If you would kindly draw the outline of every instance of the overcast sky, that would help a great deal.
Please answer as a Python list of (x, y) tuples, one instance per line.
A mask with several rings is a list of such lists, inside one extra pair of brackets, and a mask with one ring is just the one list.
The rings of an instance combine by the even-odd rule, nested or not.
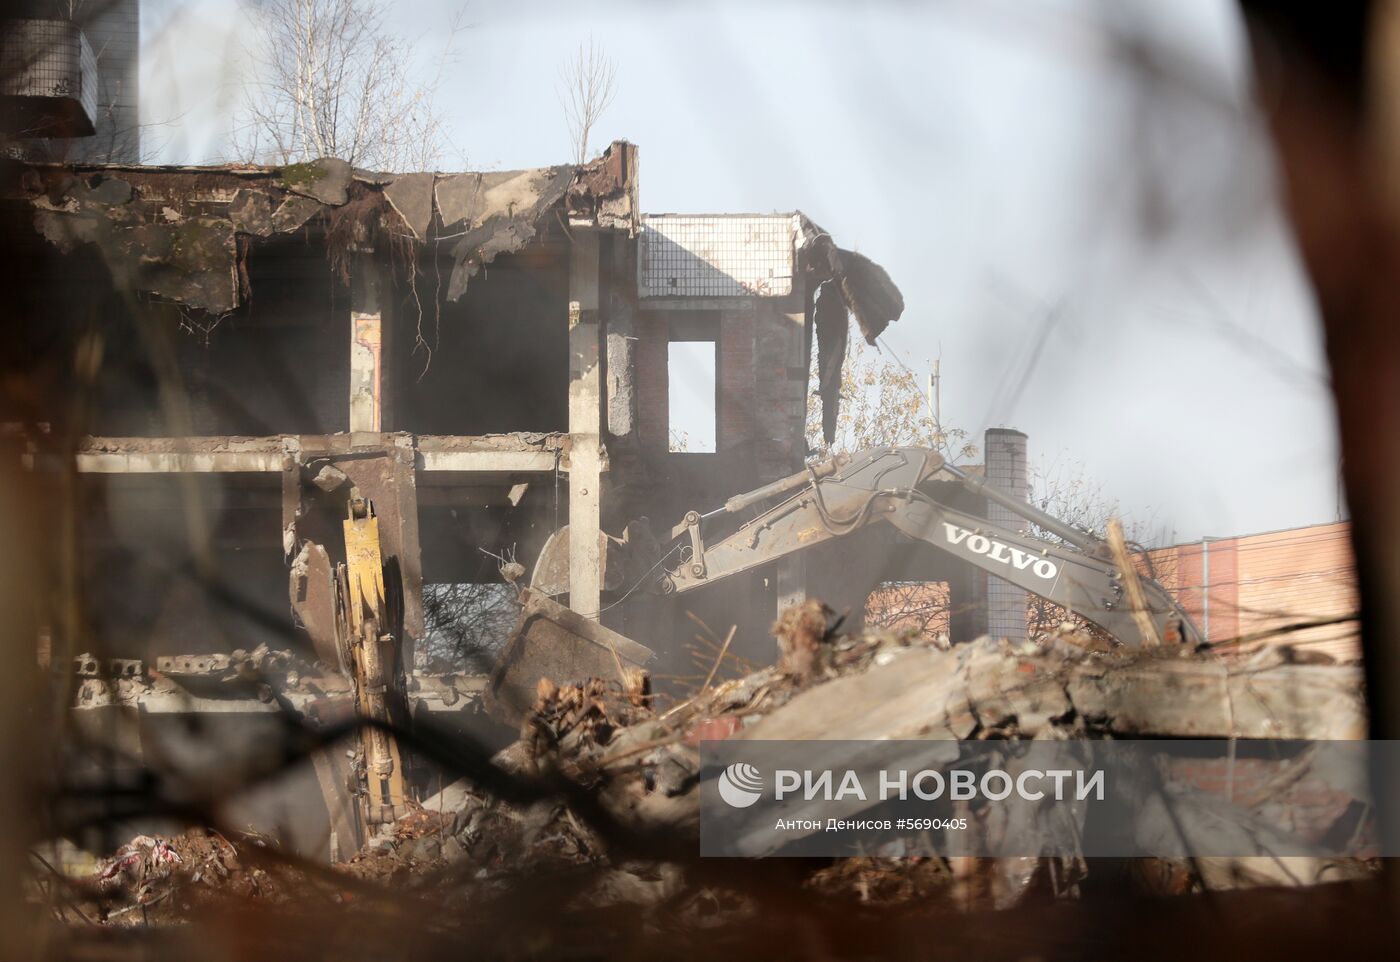
[[(881, 343), (919, 371), (941, 356), (943, 421), (979, 434), (990, 425), (1027, 431), (1033, 461), (1084, 471), (1120, 502), (1126, 515), (1171, 530), (1179, 540), (1246, 533), (1333, 520), (1337, 517), (1336, 438), (1312, 300), (1276, 202), (1269, 155), (1249, 102), (1243, 28), (1226, 0), (885, 3), (513, 2), (470, 3), (439, 93), (458, 149), (451, 166), (498, 169), (565, 162), (571, 152), (556, 92), (558, 68), (590, 32), (617, 63), (619, 91), (594, 144), (623, 137), (641, 145), (641, 202), (647, 212), (803, 211), (836, 238), (882, 263), (904, 292), (907, 310)], [(143, 121), (171, 123), (151, 131), (151, 163), (226, 160), (229, 117), (242, 77), (237, 0), (144, 0)], [(425, 66), (435, 62), (459, 4), (437, 0), (399, 0), (398, 21)]]

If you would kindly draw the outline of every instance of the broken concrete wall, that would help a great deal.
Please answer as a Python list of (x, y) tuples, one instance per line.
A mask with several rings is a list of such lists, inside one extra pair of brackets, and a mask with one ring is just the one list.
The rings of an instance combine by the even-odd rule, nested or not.
[(500, 254), (519, 250), (533, 239), (544, 220), (558, 215), (569, 223), (629, 231), (636, 226), (636, 147), (619, 141), (588, 165), (486, 173), (392, 175), (357, 170), (334, 158), (280, 167), (179, 168), (30, 166), (3, 188), (4, 199), (31, 204), (36, 231), (65, 252), (90, 243), (100, 250), (119, 287), (156, 296), (215, 316), (233, 311), (248, 295), (241, 269), (240, 237), (261, 238), (298, 230), (314, 220), (352, 245), (386, 231), (415, 242), (452, 239), (453, 266), (446, 281), (447, 298), (455, 301), (467, 288), (469, 279)]
[[(638, 246), (640, 309), (632, 328), (638, 333), (635, 350), (615, 353), (636, 363), (626, 387), (635, 394), (638, 413), (636, 437), (640, 463), (627, 463), (634, 492), (628, 500), (635, 511), (668, 525), (689, 510), (708, 510), (728, 494), (749, 489), (799, 470), (807, 454), (806, 421), (815, 288), (831, 282), (834, 325), (842, 346), (852, 314), (870, 338), (903, 311), (898, 291), (883, 272), (858, 255), (845, 256), (821, 230), (800, 214), (734, 217), (669, 215), (649, 219)], [(743, 654), (763, 661), (772, 654), (762, 639), (781, 596), (772, 571), (732, 580), (671, 607), (679, 620), (661, 629), (662, 648), (684, 645), (695, 632), (687, 612), (722, 627), (736, 623)], [(715, 453), (671, 452), (669, 344), (678, 341), (713, 341), (716, 350)], [(831, 368), (838, 387), (844, 350)], [(788, 571), (794, 590), (806, 576)], [(851, 608), (858, 612), (864, 600), (851, 593)]]
[[(619, 143), (588, 166), (487, 173), (380, 175), (328, 160), (280, 168), (24, 168), (2, 198), (37, 225), (36, 245), (111, 273), (113, 295), (141, 305), (122, 346), (149, 354), (148, 333), (163, 325), (163, 337), (183, 325), (198, 336), (173, 339), (185, 415), (173, 421), (161, 407), (162, 376), (148, 366), (128, 407), (149, 416), (147, 422), (112, 421), (99, 426), (126, 434), (307, 436), (355, 428), (463, 435), (540, 430), (600, 436), (598, 479), (580, 480), (578, 464), (562, 475), (568, 495), (534, 481), (524, 485), (433, 483), (431, 497), (411, 510), (418, 528), (433, 532), (426, 562), (438, 577), (468, 581), (496, 577), (482, 552), (520, 546), (528, 563), (537, 544), (576, 507), (593, 505), (612, 531), (643, 515), (669, 521), (796, 469), (803, 459), (812, 283), (831, 280), (862, 324), (888, 323), (898, 292), (797, 214), (766, 218), (788, 238), (769, 277), (756, 276), (723, 303), (683, 298), (669, 305), (639, 303), (635, 148)], [(716, 454), (673, 458), (666, 448), (666, 346), (686, 319), (709, 324), (716, 350)], [(578, 301), (578, 320), (598, 332), (599, 361), (571, 372), (571, 306)], [(354, 315), (378, 317), (379, 352), (368, 365), (351, 363)], [(757, 628), (771, 617), (773, 585), (733, 586)], [(591, 417), (594, 394), (570, 408), (570, 377), (600, 377), (598, 425)], [(334, 527), (304, 537), (329, 546), (338, 540)], [(598, 250), (581, 274), (579, 250)], [(353, 375), (358, 373), (361, 402), (351, 399)]]
[(638, 410), (638, 438), (643, 449), (657, 458), (667, 454), (670, 438), (668, 344), (678, 340), (712, 341), (716, 346), (715, 456), (745, 466), (743, 475), (766, 481), (792, 473), (806, 455), (802, 441), (806, 407), (807, 367), (804, 356), (804, 315), (801, 298), (731, 299), (711, 304), (703, 300), (667, 300), (664, 305), (644, 301), (636, 323), (637, 337), (634, 385)]
[[(104, 336), (101, 418), (87, 429), (97, 434), (130, 435), (322, 433), (346, 429), (348, 342), (352, 261), (369, 259), (382, 276), (386, 395), (380, 428), (409, 427), (424, 433), (473, 434), (504, 430), (561, 430), (567, 425), (556, 375), (567, 355), (559, 330), (568, 307), (558, 259), (570, 224), (597, 224), (626, 233), (635, 217), (635, 147), (618, 143), (592, 165), (484, 175), (375, 175), (330, 159), (281, 168), (14, 167), (0, 197), (35, 256), (33, 303), (19, 303), (22, 337), (43, 342), (62, 330), (74, 341), (94, 322)], [(159, 392), (172, 371), (157, 371), (153, 338), (179, 375), (187, 409), (180, 424), (161, 411)], [(529, 245), (538, 252), (481, 278), (481, 295), (459, 304), (471, 275)], [(45, 344), (20, 345), (25, 355), (46, 351)], [(431, 354), (440, 348), (446, 355), (434, 372)], [(54, 311), (54, 302), (68, 298), (72, 306)]]

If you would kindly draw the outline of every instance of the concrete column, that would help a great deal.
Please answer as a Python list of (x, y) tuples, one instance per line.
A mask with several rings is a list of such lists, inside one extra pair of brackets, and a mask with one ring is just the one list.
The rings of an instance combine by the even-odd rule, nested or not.
[(356, 256), (351, 279), (351, 329), (349, 405), (349, 431), (354, 432), (378, 432), (382, 430), (383, 366), (383, 330), (379, 268), (371, 253), (363, 253)]
[[(634, 290), (619, 289), (621, 285), (611, 285), (606, 311), (607, 379), (607, 426), (609, 434), (616, 438), (636, 439), (639, 430), (638, 415), (638, 347), (641, 334), (635, 312)], [(609, 237), (614, 276), (629, 276), (626, 267), (633, 265), (626, 252), (626, 238), (621, 235)]]
[(787, 361), (782, 386), (783, 393), (777, 406), (784, 414), (784, 421), (779, 431), (772, 432), (782, 439), (772, 456), (773, 463), (767, 467), (763, 480), (771, 480), (800, 469), (807, 456), (807, 442), (805, 433), (811, 359), (806, 334), (812, 306), (810, 296), (804, 296), (805, 307), (802, 311), (781, 313), (779, 329), (783, 332), (784, 352)]
[(569, 461), (569, 606), (586, 617), (598, 618), (602, 580), (600, 540), (601, 522), (601, 476), (603, 470), (599, 303), (599, 237), (595, 232), (575, 229), (570, 259), (569, 316), (570, 381), (569, 386), (569, 432), (572, 440)]
[(297, 542), (298, 538), (297, 525), (300, 515), (301, 503), (301, 463), (290, 451), (283, 457), (281, 473), (282, 537), (284, 557), (289, 561), (296, 556), (298, 549)]

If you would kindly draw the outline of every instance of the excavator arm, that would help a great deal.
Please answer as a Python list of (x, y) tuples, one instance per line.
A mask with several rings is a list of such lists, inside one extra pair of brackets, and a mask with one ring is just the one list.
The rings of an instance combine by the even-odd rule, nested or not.
[[(1136, 645), (1142, 637), (1136, 616), (1127, 603), (1123, 575), (1106, 544), (1090, 534), (1071, 527), (945, 462), (936, 452), (918, 448), (882, 448), (865, 451), (845, 461), (830, 461), (753, 493), (730, 500), (723, 509), (706, 515), (691, 514), (671, 533), (680, 539), (681, 563), (661, 577), (660, 591), (681, 593), (873, 526), (885, 525), (915, 540), (926, 542), (1096, 624), (1124, 644)], [(929, 493), (927, 482), (942, 473), (960, 482), (972, 492), (999, 503), (1059, 538), (1060, 544), (1028, 536), (951, 507)], [(1189, 617), (1159, 583), (1139, 576), (1145, 611), (1160, 638), (1195, 643), (1201, 640)], [(706, 542), (703, 529), (720, 515), (735, 515), (761, 499), (790, 492), (787, 498), (711, 544)]]
[[(618, 591), (650, 590), (679, 595), (861, 531), (884, 526), (892, 539), (900, 535), (929, 544), (1079, 615), (1130, 647), (1140, 643), (1145, 630), (1166, 641), (1196, 644), (1202, 640), (1190, 618), (1158, 582), (1121, 570), (1108, 545), (1091, 534), (1072, 527), (945, 461), (935, 451), (919, 448), (875, 448), (850, 457), (838, 456), (730, 500), (710, 513), (689, 512), (659, 545), (644, 524), (644, 537), (605, 540), (605, 584)], [(567, 592), (568, 531), (563, 528), (550, 538), (535, 567), (530, 589), (522, 593), (522, 616), (497, 665), (488, 688), (488, 709), (504, 720), (517, 721), (533, 700), (538, 679), (574, 680), (590, 676), (621, 677), (625, 666), (642, 666), (652, 652), (557, 603), (552, 597)], [(1000, 504), (1059, 541), (1041, 540), (956, 509), (937, 496), (937, 481), (952, 479), (976, 495)], [(1136, 608), (1126, 600), (1135, 592), (1141, 601)]]

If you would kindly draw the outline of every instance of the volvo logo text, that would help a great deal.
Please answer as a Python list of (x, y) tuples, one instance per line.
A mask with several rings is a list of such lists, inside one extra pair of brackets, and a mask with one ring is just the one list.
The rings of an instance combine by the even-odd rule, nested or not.
[(954, 546), (964, 543), (967, 550), (1019, 570), (1029, 570), (1039, 578), (1051, 580), (1058, 574), (1058, 566), (1051, 560), (1006, 544), (948, 522), (943, 522), (947, 541)]

